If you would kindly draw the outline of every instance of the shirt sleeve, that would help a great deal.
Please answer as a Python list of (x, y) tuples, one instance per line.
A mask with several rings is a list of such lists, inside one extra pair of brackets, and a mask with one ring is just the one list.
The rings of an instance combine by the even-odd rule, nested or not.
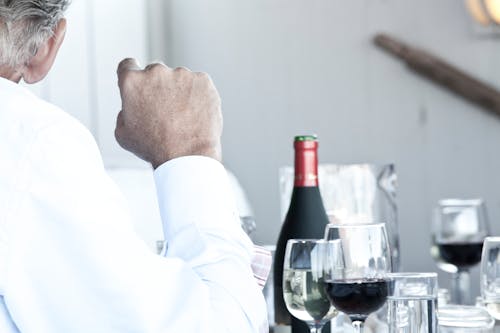
[(11, 317), (22, 333), (49, 332), (96, 333), (131, 332), (145, 333), (160, 332), (257, 332), (262, 329), (266, 316), (263, 297), (252, 275), (250, 265), (252, 244), (234, 221), (237, 217), (223, 166), (214, 160), (201, 157), (188, 157), (176, 159), (161, 166), (155, 171), (159, 202), (168, 249), (164, 258), (153, 254), (135, 234), (124, 199), (106, 174), (96, 145), (88, 131), (79, 125), (54, 124), (40, 132), (26, 162), (29, 166), (19, 189), (23, 194), (7, 223), (8, 253), (4, 295), (4, 301)]

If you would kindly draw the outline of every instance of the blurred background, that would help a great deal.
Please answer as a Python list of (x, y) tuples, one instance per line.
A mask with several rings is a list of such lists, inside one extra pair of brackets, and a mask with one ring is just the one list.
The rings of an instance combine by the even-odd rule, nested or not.
[[(293, 135), (316, 132), (320, 141), (320, 163), (394, 162), (398, 176), (397, 197), (403, 271), (438, 271), (429, 253), (431, 212), (440, 198), (485, 198), (493, 234), (500, 235), (500, 117), (490, 114), (415, 74), (400, 61), (373, 45), (373, 36), (382, 31), (436, 55), (487, 83), (500, 88), (500, 28), (474, 20), (464, 1), (452, 0), (254, 0), (250, 1), (220, 0), (74, 0), (68, 12), (68, 32), (59, 57), (48, 80), (31, 88), (39, 95), (60, 106), (83, 122), (93, 133), (101, 149), (106, 166), (129, 200), (139, 233), (153, 249), (162, 236), (155, 198), (155, 191), (150, 168), (116, 144), (113, 134), (116, 116), (121, 107), (115, 71), (118, 63), (123, 57), (136, 57), (143, 64), (157, 60), (174, 67), (179, 66), (210, 73), (222, 96), (225, 127), (223, 142), (225, 166), (234, 173), (245, 191), (257, 224), (253, 239), (257, 244), (275, 244), (281, 225), (278, 171), (280, 167), (293, 164)], [(450, 277), (440, 272), (444, 286)], [(477, 267), (472, 273), (477, 282)]]

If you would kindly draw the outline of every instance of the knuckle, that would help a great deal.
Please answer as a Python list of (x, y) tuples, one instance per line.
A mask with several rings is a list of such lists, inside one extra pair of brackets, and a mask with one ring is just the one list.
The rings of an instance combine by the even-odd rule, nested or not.
[(123, 126), (124, 121), (123, 118), (123, 111), (120, 111), (117, 116), (116, 122), (116, 126), (118, 127)]
[(129, 137), (127, 136), (126, 131), (127, 130), (122, 127), (117, 127), (115, 130), (114, 134), (116, 142), (120, 145), (119, 146), (126, 150), (128, 150), (130, 147)]
[(159, 63), (153, 63), (146, 66), (145, 71), (147, 72), (158, 73), (162, 73), (167, 71), (167, 67), (163, 64)]
[(209, 74), (204, 72), (198, 72), (200, 73), (196, 73), (196, 78), (199, 83), (198, 83), (202, 88), (208, 90), (213, 95), (217, 95), (217, 91)]
[(120, 61), (118, 65), (117, 72), (119, 73), (127, 69), (129, 65), (129, 64), (135, 61), (131, 58), (126, 58), (121, 61)]
[(122, 139), (122, 129), (121, 131), (120, 127), (116, 127), (114, 133), (115, 138), (117, 142), (121, 145)]
[(197, 72), (196, 75), (198, 78), (206, 81), (211, 81), (211, 79), (208, 73), (204, 72)]
[(120, 112), (117, 118), (116, 125), (114, 133), (116, 139), (118, 139), (121, 135), (121, 130), (123, 126), (123, 122), (122, 117)]
[(131, 57), (128, 57), (124, 59), (120, 62), (120, 66), (125, 66), (130, 64), (131, 63), (135, 63), (136, 61), (135, 59)]
[(178, 74), (187, 74), (192, 72), (188, 69), (189, 68), (184, 67), (178, 67), (174, 69), (174, 72)]

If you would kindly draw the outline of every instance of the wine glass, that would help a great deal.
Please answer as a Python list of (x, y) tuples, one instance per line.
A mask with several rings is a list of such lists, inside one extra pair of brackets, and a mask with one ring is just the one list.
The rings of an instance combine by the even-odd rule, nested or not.
[(288, 310), (294, 317), (305, 322), (309, 326), (311, 333), (320, 333), (323, 325), (339, 313), (334, 307), (333, 307), (328, 298), (325, 291), (324, 276), (324, 266), (328, 261), (329, 253), (335, 252), (339, 245), (338, 242), (327, 242), (323, 240), (305, 239), (292, 239), (287, 242), (285, 253), (283, 276), (283, 291), (285, 303)]
[(481, 263), (481, 269), (480, 278), (482, 301), (484, 305), (492, 317), (500, 321), (500, 237), (487, 237), (484, 241)]
[(470, 282), (469, 269), (480, 262), (484, 238), (489, 235), (489, 227), (487, 219), (486, 210), (483, 200), (479, 199), (466, 200), (452, 199), (440, 200), (436, 209), (433, 224), (431, 254), (437, 263), (438, 267), (443, 270), (453, 274), (451, 293), (453, 303), (465, 305), (470, 305), (472, 301), (470, 291), (471, 287)]
[(341, 248), (332, 253), (326, 275), (326, 289), (331, 302), (337, 309), (350, 317), (353, 326), (357, 333), (362, 332), (364, 322), (369, 315), (382, 307), (386, 302), (389, 290), (389, 284), (387, 276), (391, 271), (391, 254), (384, 223), (376, 224), (358, 224), (342, 225), (330, 224), (326, 226), (325, 236), (326, 240), (340, 240)]

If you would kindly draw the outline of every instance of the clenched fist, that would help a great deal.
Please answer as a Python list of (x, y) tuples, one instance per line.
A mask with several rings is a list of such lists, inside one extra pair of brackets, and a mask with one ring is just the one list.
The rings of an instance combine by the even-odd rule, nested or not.
[(162, 64), (151, 64), (144, 69), (140, 69), (135, 59), (125, 59), (118, 65), (118, 83), (120, 90), (122, 102), (122, 110), (118, 115), (115, 133), (116, 140), (122, 147), (148, 162), (155, 168), (174, 158), (191, 155), (203, 155), (221, 161), (221, 148), (220, 139), (222, 132), (222, 118), (220, 97), (209, 76), (204, 73), (195, 73), (183, 68), (172, 69)]

